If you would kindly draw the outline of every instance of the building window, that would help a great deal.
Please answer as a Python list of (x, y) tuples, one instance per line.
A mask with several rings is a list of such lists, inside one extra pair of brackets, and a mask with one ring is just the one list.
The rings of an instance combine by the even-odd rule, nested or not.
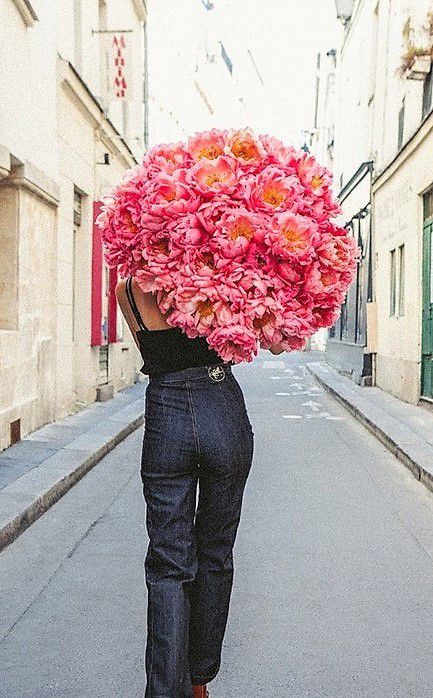
[(429, 114), (432, 109), (433, 87), (433, 66), (429, 73), (426, 77), (424, 81), (423, 92), (423, 119)]
[(424, 221), (426, 221), (433, 218), (433, 189), (432, 189), (426, 193), (423, 198), (424, 199), (423, 204), (424, 202)]
[(405, 247), (403, 243), (390, 251), (390, 316), (404, 316), (405, 294)]
[(398, 248), (398, 313), (399, 317), (404, 315), (404, 304), (405, 270), (405, 247), (402, 243)]
[(81, 276), (79, 272), (80, 247), (82, 244), (82, 234), (83, 200), (83, 194), (74, 186), (73, 213), (72, 270), (72, 277), (71, 281), (72, 289), (72, 342), (78, 340), (77, 325), (77, 314), (79, 313), (77, 293), (81, 285)]
[(402, 148), (404, 135), (405, 110), (405, 98), (403, 98), (402, 105), (398, 117), (398, 152)]
[(390, 316), (395, 316), (396, 312), (396, 253), (396, 249), (392, 249), (390, 253)]

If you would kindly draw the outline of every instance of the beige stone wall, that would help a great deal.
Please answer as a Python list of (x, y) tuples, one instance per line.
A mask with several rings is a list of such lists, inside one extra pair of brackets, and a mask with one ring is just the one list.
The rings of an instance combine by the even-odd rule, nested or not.
[[(2, 297), (2, 325), (0, 333), (0, 416), (0, 448), (5, 448), (10, 442), (10, 422), (20, 418), (22, 434), (27, 434), (42, 424), (52, 421), (56, 416), (56, 373), (53, 369), (55, 362), (57, 331), (56, 323), (57, 311), (55, 302), (56, 292), (56, 206), (16, 182), (4, 180), (0, 188), (0, 197), (2, 213), (0, 228), (1, 249), (5, 252), (9, 249), (9, 266), (3, 266), (4, 258), (2, 254), (3, 282), (8, 290)], [(5, 324), (10, 325), (9, 331), (5, 329)]]

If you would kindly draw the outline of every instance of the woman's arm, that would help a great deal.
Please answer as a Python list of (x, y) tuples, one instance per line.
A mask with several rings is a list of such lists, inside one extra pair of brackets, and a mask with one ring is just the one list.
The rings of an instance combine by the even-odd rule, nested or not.
[(276, 345), (272, 345), (269, 349), (270, 352), (274, 354), (279, 354), (285, 351), (283, 347), (279, 344), (274, 344)]
[(137, 348), (140, 348), (136, 333), (138, 326), (129, 304), (126, 294), (126, 280), (122, 278), (117, 281), (115, 289), (115, 294), (121, 311), (128, 325)]

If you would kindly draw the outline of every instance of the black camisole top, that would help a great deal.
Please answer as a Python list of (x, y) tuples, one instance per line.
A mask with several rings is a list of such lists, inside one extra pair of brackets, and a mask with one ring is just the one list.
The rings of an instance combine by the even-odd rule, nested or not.
[(132, 277), (128, 276), (126, 283), (126, 291), (129, 302), (140, 329), (136, 333), (140, 348), (140, 353), (144, 362), (140, 372), (150, 377), (162, 375), (169, 372), (173, 372), (196, 366), (208, 366), (223, 363), (221, 356), (209, 346), (204, 337), (189, 338), (179, 327), (155, 330), (149, 330), (144, 324), (134, 298), (131, 285)]

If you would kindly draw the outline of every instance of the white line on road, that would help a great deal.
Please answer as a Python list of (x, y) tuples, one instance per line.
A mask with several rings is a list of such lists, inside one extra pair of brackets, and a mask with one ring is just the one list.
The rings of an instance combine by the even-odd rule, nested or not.
[(325, 406), (321, 405), (323, 404), (317, 402), (313, 400), (312, 400), (302, 403), (303, 406), (310, 407), (312, 410), (317, 412), (318, 411)]
[(263, 369), (264, 368), (281, 369), (285, 369), (286, 365), (284, 361), (270, 360), (264, 360), (262, 364)]

